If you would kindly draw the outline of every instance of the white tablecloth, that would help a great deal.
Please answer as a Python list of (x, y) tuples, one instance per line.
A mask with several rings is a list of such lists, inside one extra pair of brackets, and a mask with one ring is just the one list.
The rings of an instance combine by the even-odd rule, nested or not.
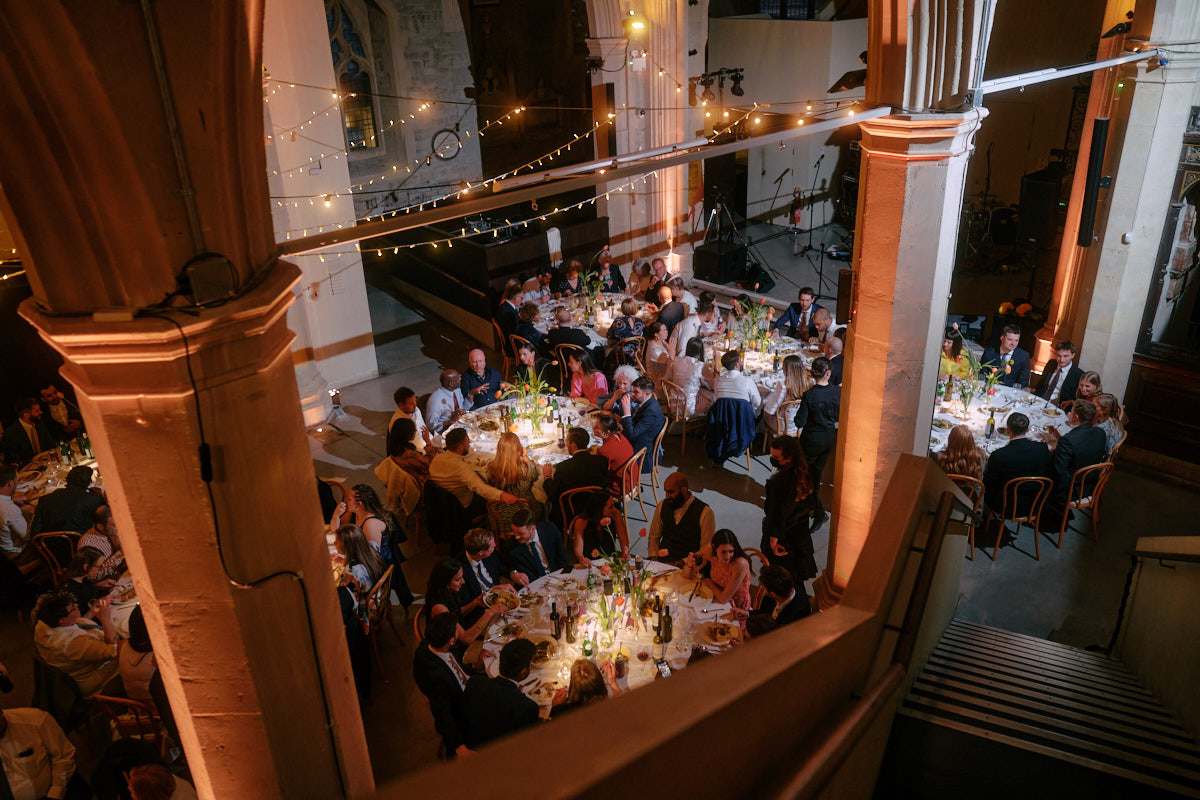
[[(500, 411), (514, 405), (515, 401), (504, 400), (465, 415), (453, 426), (466, 428), (470, 437), (471, 451), (466, 460), (478, 469), (486, 466), (494, 457), (498, 440), (503, 430)], [(541, 435), (534, 434), (530, 420), (523, 418), (518, 420), (516, 433), (525, 447), (529, 458), (537, 462), (557, 463), (570, 457), (565, 448), (558, 445), (559, 428), (552, 416), (552, 409), (547, 405), (547, 415), (543, 418)], [(577, 425), (584, 427), (591, 433), (592, 421), (586, 414), (592, 407), (585, 399), (546, 395), (548, 403), (556, 398), (568, 428)], [(592, 443), (598, 445), (600, 441), (593, 437)]]
[[(995, 395), (990, 398), (977, 396), (972, 402), (969, 415), (965, 421), (962, 417), (962, 402), (956, 397), (936, 407), (930, 435), (930, 451), (936, 453), (944, 449), (950, 429), (959, 424), (965, 424), (971, 429), (977, 443), (984, 452), (989, 454), (1008, 443), (1009, 438), (1000, 430), (1010, 413), (1019, 412), (1030, 418), (1029, 438), (1040, 438), (1047, 428), (1055, 428), (1062, 434), (1070, 429), (1066, 413), (1040, 398), (1026, 391), (1001, 386), (997, 386)], [(996, 431), (990, 439), (984, 438), (991, 407), (995, 409)]]

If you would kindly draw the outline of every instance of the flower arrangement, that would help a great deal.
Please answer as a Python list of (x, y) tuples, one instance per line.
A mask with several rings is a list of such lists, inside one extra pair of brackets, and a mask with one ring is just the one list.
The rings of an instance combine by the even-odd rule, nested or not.
[(755, 341), (769, 328), (770, 322), (775, 313), (775, 309), (766, 305), (766, 298), (761, 298), (758, 304), (750, 302), (739, 302), (740, 315), (737, 323), (743, 340), (747, 342)]
[[(968, 376), (958, 379), (955, 384), (958, 394), (963, 406), (963, 419), (968, 418), (971, 403), (978, 392), (979, 388), (978, 382), (980, 375), (989, 369), (994, 373), (998, 370), (993, 367), (985, 368), (968, 347), (964, 347), (960, 355), (967, 362)], [(995, 381), (992, 375), (985, 376), (985, 382), (990, 381), (988, 388), (993, 388)]]
[(514, 406), (525, 410), (517, 412), (529, 418), (534, 434), (541, 434), (541, 422), (549, 412), (549, 401), (544, 395), (553, 391), (554, 387), (544, 379), (542, 372), (538, 371), (526, 382), (517, 384), (503, 383), (495, 395), (497, 399), (514, 398)]
[(1016, 304), (1005, 301), (999, 306), (998, 313), (1003, 316), (1007, 316), (1014, 315), (1020, 318), (1030, 315), (1033, 310), (1033, 306), (1027, 302), (1023, 302)]
[(588, 298), (589, 305), (594, 305), (602, 291), (604, 286), (604, 280), (599, 271), (588, 270), (581, 275), (580, 280), (580, 292)]

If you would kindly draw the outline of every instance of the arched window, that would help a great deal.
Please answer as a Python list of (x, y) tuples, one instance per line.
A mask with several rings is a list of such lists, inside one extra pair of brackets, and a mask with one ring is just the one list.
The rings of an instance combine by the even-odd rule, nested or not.
[(341, 96), (345, 138), (348, 149), (353, 150), (376, 147), (377, 143), (373, 94), (373, 83), (369, 68), (370, 60), (365, 50), (364, 42), (356, 30), (352, 17), (340, 3), (334, 3), (326, 6), (327, 26), (330, 38), (332, 60)]

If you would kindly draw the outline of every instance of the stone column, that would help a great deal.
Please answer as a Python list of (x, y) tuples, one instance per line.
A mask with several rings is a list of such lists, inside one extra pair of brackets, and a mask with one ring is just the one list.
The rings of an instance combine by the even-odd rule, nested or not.
[(987, 110), (982, 109), (958, 114), (896, 114), (862, 123), (862, 159), (854, 266), (855, 271), (854, 316), (847, 342), (837, 457), (834, 475), (834, 512), (827, 568), (816, 585), (822, 605), (834, 601), (852, 572), (889, 475), (900, 453), (924, 454), (928, 449), (928, 420), (932, 417), (945, 308), (953, 269), (958, 222), (966, 168), (975, 134)]

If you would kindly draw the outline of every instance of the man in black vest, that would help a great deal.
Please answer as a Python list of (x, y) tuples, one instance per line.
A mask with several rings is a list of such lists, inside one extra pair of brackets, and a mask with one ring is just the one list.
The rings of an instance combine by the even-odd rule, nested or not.
[(710, 542), (715, 531), (715, 519), (712, 509), (690, 492), (688, 477), (681, 472), (676, 472), (667, 477), (664, 483), (665, 499), (656, 510), (649, 531), (648, 553), (652, 556), (671, 563), (681, 562), (689, 553), (697, 552)]

